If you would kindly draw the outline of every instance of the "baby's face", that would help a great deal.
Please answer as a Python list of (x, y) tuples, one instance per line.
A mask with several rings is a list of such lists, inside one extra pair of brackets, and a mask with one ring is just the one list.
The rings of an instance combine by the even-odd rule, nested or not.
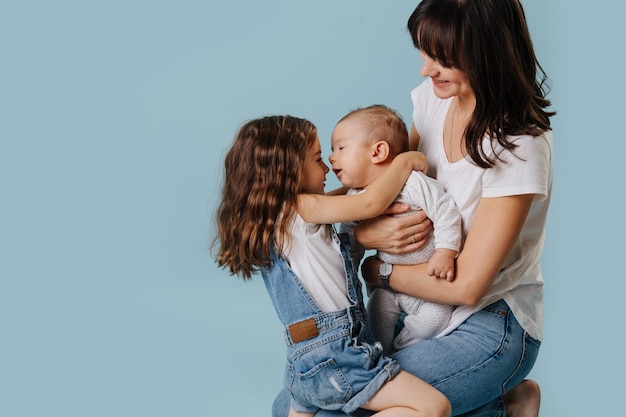
[(332, 152), (329, 158), (333, 171), (344, 186), (355, 188), (362, 188), (367, 186), (369, 182), (368, 173), (371, 165), (372, 147), (366, 139), (365, 134), (357, 118), (351, 118), (338, 123), (332, 133)]

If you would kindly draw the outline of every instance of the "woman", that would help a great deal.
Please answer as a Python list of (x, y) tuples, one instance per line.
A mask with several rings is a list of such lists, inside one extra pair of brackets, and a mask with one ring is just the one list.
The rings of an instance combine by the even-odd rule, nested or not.
[[(414, 43), (424, 59), (421, 74), (428, 79), (411, 92), (414, 108), (410, 146), (425, 153), (430, 175), (438, 179), (453, 196), (462, 213), (464, 245), (458, 257), (455, 280), (449, 281), (427, 275), (426, 265), (394, 265), (390, 275), (377, 258), (368, 258), (361, 269), (369, 286), (381, 286), (380, 274), (395, 291), (436, 302), (457, 305), (449, 325), (438, 337), (411, 345), (393, 354), (403, 368), (430, 383), (449, 398), (453, 415), (530, 417), (538, 415), (540, 393), (537, 383), (524, 380), (534, 364), (542, 338), (543, 284), (539, 263), (544, 241), (545, 225), (552, 184), (552, 144), (549, 119), (554, 113), (546, 110), (551, 103), (545, 97), (543, 85), (546, 78), (535, 56), (523, 10), (518, 0), (423, 0), (409, 18), (408, 27)], [(416, 249), (430, 228), (419, 215), (403, 217), (384, 216), (362, 223), (356, 231), (358, 240), (366, 247), (402, 253)], [(285, 416), (286, 410), (282, 394), (274, 403), (274, 416)], [(318, 416), (338, 416), (343, 414), (319, 412)]]

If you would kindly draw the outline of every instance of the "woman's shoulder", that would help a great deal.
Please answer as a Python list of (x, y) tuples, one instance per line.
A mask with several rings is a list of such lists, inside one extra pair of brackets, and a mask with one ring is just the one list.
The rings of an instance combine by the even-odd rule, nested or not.
[(483, 178), (483, 197), (497, 197), (505, 195), (535, 194), (541, 199), (549, 195), (552, 179), (552, 153), (551, 132), (547, 131), (538, 136), (525, 135), (509, 137), (509, 141), (517, 147), (511, 150), (503, 150), (499, 144), (500, 151), (494, 168), (485, 170), (485, 174)]
[(552, 158), (552, 131), (545, 131), (540, 135), (536, 136), (526, 135), (512, 136), (508, 138), (511, 143), (515, 145), (515, 149), (511, 153), (517, 157), (517, 159), (522, 159), (522, 160), (539, 157), (551, 160)]

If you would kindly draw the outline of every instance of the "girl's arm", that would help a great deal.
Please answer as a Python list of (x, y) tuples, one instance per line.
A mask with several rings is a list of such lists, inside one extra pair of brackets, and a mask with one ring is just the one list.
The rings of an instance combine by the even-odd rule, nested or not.
[(414, 152), (404, 152), (395, 157), (387, 170), (378, 178), (369, 185), (365, 191), (357, 195), (337, 195), (299, 194), (298, 199), (297, 211), (304, 220), (309, 223), (326, 224), (348, 221), (358, 221), (379, 215), (392, 203), (402, 189), (412, 170), (421, 171), (426, 171), (426, 158), (422, 153)]
[[(486, 295), (513, 245), (518, 238), (530, 208), (534, 196), (533, 194), (493, 198), (482, 198), (479, 204), (463, 248), (457, 259), (455, 278), (452, 282), (427, 275), (427, 264), (409, 265), (394, 265), (389, 281), (390, 286), (398, 292), (435, 302), (457, 305), (475, 305)], [(370, 257), (363, 263), (362, 272), (369, 285), (380, 286), (378, 275), (378, 268), (381, 263), (376, 257)]]
[(345, 195), (349, 189), (348, 187), (342, 186), (338, 188), (337, 189), (326, 192), (325, 195), (329, 196), (338, 195)]

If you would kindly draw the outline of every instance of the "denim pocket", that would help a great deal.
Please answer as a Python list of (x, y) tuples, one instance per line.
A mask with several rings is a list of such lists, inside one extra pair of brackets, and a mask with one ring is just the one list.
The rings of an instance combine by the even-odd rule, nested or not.
[(299, 385), (303, 396), (310, 403), (321, 408), (333, 408), (333, 404), (339, 408), (354, 394), (352, 388), (334, 359), (331, 358), (320, 363), (307, 372), (298, 374)]
[(501, 299), (483, 308), (482, 311), (494, 314), (494, 315), (502, 317), (506, 317), (510, 312), (510, 308), (503, 299)]
[(525, 339), (526, 343), (528, 343), (532, 345), (538, 350), (541, 345), (541, 341), (535, 339), (526, 333), (525, 335)]

